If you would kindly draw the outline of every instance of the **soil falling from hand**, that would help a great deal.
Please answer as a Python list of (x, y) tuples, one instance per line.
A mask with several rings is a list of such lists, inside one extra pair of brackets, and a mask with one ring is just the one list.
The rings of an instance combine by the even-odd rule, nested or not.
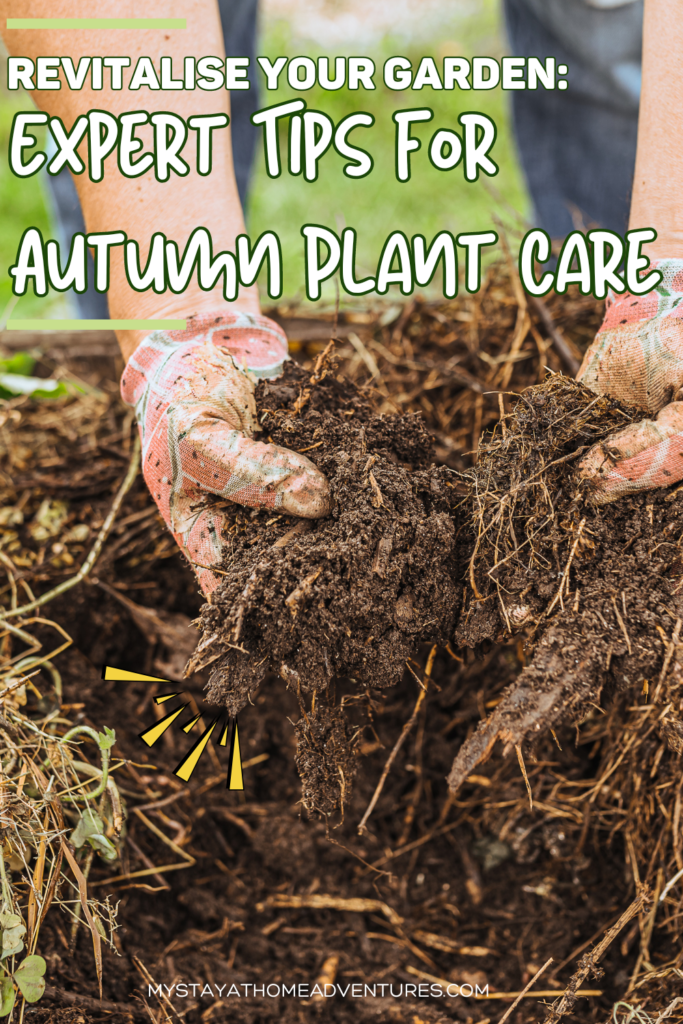
[[(278, 381), (258, 384), (256, 397), (264, 438), (307, 455), (328, 477), (334, 501), (333, 514), (321, 521), (298, 520), (272, 511), (246, 511), (235, 506), (226, 507), (225, 554), (219, 568), (227, 575), (202, 610), (203, 636), (189, 671), (213, 664), (207, 698), (237, 715), (269, 671), (277, 672), (300, 697), (312, 693), (312, 703), (298, 732), (300, 764), (307, 806), (330, 810), (351, 782), (355, 765), (340, 717), (328, 707), (322, 695), (333, 680), (345, 678), (347, 690), (379, 689), (397, 684), (419, 642), (449, 642), (457, 619), (460, 591), (453, 507), (457, 500), (454, 472), (432, 465), (432, 440), (419, 416), (377, 415), (371, 401), (352, 384), (338, 377), (327, 359), (311, 377), (292, 362)], [(321, 783), (322, 779), (333, 779), (329, 793)]]

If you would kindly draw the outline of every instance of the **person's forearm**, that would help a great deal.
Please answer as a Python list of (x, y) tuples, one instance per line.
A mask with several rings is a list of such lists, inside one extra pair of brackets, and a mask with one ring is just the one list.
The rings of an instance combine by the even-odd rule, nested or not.
[[(81, 91), (70, 91), (63, 79), (60, 91), (34, 91), (33, 98), (41, 108), (61, 118), (69, 130), (78, 116), (92, 109), (102, 109), (117, 115), (129, 110), (172, 111), (186, 119), (194, 114), (229, 113), (229, 94), (226, 90), (130, 91), (125, 88), (139, 56), (150, 56), (158, 69), (160, 56), (171, 56), (175, 73), (182, 73), (184, 56), (221, 56), (224, 49), (216, 0), (148, 0), (143, 9), (131, 0), (32, 0), (22, 6), (23, 17), (144, 17), (186, 18), (185, 30), (2, 30), (9, 53), (34, 58), (38, 56), (70, 56), (76, 65), (81, 56), (130, 56), (132, 65), (124, 71), (123, 90), (111, 91), (106, 75), (104, 90), (93, 92), (87, 82)], [(234, 250), (236, 236), (245, 230), (233, 169), (229, 128), (213, 132), (213, 171), (208, 177), (197, 174), (194, 164), (192, 139), (187, 140), (185, 156), (191, 172), (183, 178), (172, 172), (167, 182), (156, 182), (153, 169), (137, 178), (126, 178), (118, 170), (115, 153), (106, 161), (103, 180), (91, 183), (86, 172), (75, 177), (88, 232), (120, 230), (139, 242), (141, 263), (144, 268), (152, 234), (158, 230), (177, 243), (181, 253), (192, 231), (201, 225), (211, 232), (215, 251)], [(259, 313), (257, 288), (242, 291), (235, 303), (225, 303), (220, 282), (211, 292), (201, 291), (194, 274), (185, 294), (137, 292), (130, 287), (125, 276), (122, 246), (111, 250), (111, 274), (108, 301), (112, 319), (175, 318), (227, 308)], [(119, 332), (119, 339), (125, 358), (129, 355), (148, 332)], [(17, 13), (11, 0), (0, 0), (1, 20)], [(146, 125), (135, 132), (151, 151), (152, 130)], [(81, 144), (78, 151), (87, 165), (87, 145)]]
[(639, 119), (637, 155), (630, 218), (630, 228), (654, 227), (658, 234), (657, 239), (643, 250), (652, 258), (683, 257), (683, 148), (680, 143), (683, 132), (683, 59), (683, 8), (680, 0), (645, 0), (643, 55), (643, 81)]

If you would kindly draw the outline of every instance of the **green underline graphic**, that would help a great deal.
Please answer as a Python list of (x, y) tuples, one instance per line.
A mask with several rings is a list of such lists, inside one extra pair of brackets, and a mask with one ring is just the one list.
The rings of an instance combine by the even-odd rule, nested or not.
[(182, 18), (7, 18), (6, 23), (6, 29), (32, 30), (36, 29), (79, 30), (106, 29), (186, 29), (186, 19)]
[(5, 330), (27, 331), (60, 330), (77, 331), (98, 330), (184, 330), (186, 326), (186, 319), (84, 319), (9, 319)]

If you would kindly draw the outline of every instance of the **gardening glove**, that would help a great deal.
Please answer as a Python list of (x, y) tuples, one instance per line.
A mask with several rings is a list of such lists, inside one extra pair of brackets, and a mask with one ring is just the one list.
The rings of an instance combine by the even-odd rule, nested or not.
[(626, 293), (608, 298), (606, 314), (596, 338), (586, 353), (577, 378), (594, 391), (647, 411), (653, 417), (625, 427), (593, 447), (578, 465), (580, 474), (596, 486), (594, 498), (598, 503), (610, 502), (630, 493), (669, 485), (683, 478), (683, 259), (664, 259), (653, 264), (664, 276), (656, 289), (642, 296)]
[(220, 582), (209, 568), (220, 560), (222, 548), (220, 507), (209, 508), (203, 498), (207, 492), (252, 508), (266, 508), (306, 518), (319, 518), (329, 513), (331, 503), (327, 479), (304, 455), (251, 439), (261, 429), (257, 422), (254, 394), (254, 378), (278, 376), (287, 357), (287, 340), (280, 327), (268, 318), (231, 312), (199, 315), (189, 320), (186, 330), (152, 332), (130, 356), (122, 378), (121, 391), (124, 401), (134, 407), (141, 438), (143, 475), (165, 521), (195, 571), (202, 590), (208, 595)]

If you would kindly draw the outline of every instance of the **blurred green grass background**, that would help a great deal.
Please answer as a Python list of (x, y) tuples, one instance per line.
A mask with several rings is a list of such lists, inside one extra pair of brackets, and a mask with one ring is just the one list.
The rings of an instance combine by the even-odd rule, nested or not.
[[(428, 242), (439, 230), (462, 231), (489, 230), (495, 213), (509, 220), (510, 207), (527, 216), (528, 202), (514, 149), (507, 96), (499, 88), (483, 92), (389, 90), (382, 82), (382, 66), (387, 57), (400, 54), (412, 60), (414, 70), (422, 56), (433, 56), (440, 69), (444, 56), (503, 55), (505, 46), (497, 0), (482, 0), (474, 5), (447, 5), (443, 22), (426, 37), (419, 34), (419, 25), (411, 38), (397, 34), (376, 38), (361, 47), (358, 43), (330, 48), (296, 36), (289, 21), (263, 18), (260, 53), (270, 57), (362, 54), (375, 60), (375, 91), (324, 91), (317, 86), (303, 93), (290, 90), (283, 72), (277, 92), (261, 88), (261, 108), (298, 96), (305, 99), (309, 108), (325, 111), (336, 122), (357, 109), (374, 114), (375, 126), (355, 132), (355, 141), (372, 153), (375, 163), (371, 174), (358, 181), (343, 175), (344, 159), (331, 149), (321, 158), (318, 181), (307, 183), (302, 176), (290, 176), (286, 168), (286, 125), (282, 132), (283, 173), (277, 180), (267, 177), (261, 146), (257, 153), (247, 213), (247, 230), (254, 239), (264, 230), (275, 230), (281, 239), (284, 263), (284, 301), (304, 298), (303, 224), (315, 222), (338, 232), (347, 225), (358, 232), (357, 277), (374, 274), (384, 240), (394, 230), (424, 234)], [(18, 179), (9, 170), (7, 150), (13, 113), (30, 108), (31, 102), (26, 93), (0, 93), (0, 139), (3, 155), (0, 165), (0, 206), (3, 228), (0, 234), (0, 317), (11, 297), (10, 265), (14, 262), (22, 233), (29, 225), (39, 227), (45, 237), (57, 237), (42, 178)], [(460, 165), (449, 173), (436, 170), (427, 159), (427, 142), (439, 127), (458, 129), (457, 114), (474, 108), (493, 118), (499, 131), (491, 155), (500, 168), (497, 177), (467, 184)], [(394, 171), (394, 125), (391, 115), (397, 108), (432, 107), (435, 116), (430, 123), (413, 125), (412, 134), (423, 142), (421, 150), (412, 155), (412, 177), (408, 183), (397, 182)], [(11, 316), (25, 318), (78, 316), (74, 306), (59, 292), (38, 299), (31, 290), (13, 307)], [(333, 300), (334, 284), (329, 281), (323, 292), (323, 302)], [(401, 298), (396, 286), (391, 286), (387, 299)], [(354, 301), (342, 294), (342, 304)], [(432, 291), (441, 279), (438, 270)]]

